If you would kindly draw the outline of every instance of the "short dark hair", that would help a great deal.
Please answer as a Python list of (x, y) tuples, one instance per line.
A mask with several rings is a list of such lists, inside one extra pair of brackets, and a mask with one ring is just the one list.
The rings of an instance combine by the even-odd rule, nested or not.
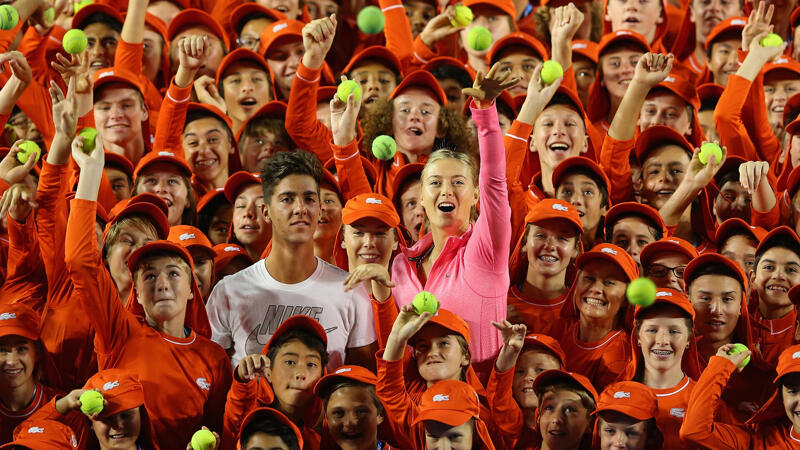
[(777, 235), (762, 243), (757, 250), (755, 257), (755, 270), (756, 270), (761, 259), (768, 250), (778, 247), (784, 248), (792, 252), (800, 258), (800, 247), (795, 240), (787, 236)]
[(223, 127), (230, 142), (233, 144), (233, 135), (232, 131), (226, 122), (214, 114), (209, 111), (203, 110), (193, 110), (187, 112), (185, 122), (184, 121), (183, 133), (185, 133), (186, 128), (191, 122), (202, 119), (206, 118), (210, 118), (214, 119), (220, 123)]
[(113, 17), (109, 15), (102, 12), (97, 12), (88, 16), (82, 21), (80, 25), (80, 29), (84, 29), (90, 25), (96, 23), (101, 23), (106, 25), (111, 28), (118, 33), (121, 33), (123, 24)]
[(716, 180), (718, 188), (722, 189), (725, 184), (729, 182), (740, 182), (739, 165), (730, 167), (726, 172), (719, 173)]
[[(596, 183), (601, 194), (601, 207), (608, 207), (609, 205), (608, 201), (609, 197), (608, 187), (605, 180), (593, 171), (585, 167), (579, 166), (573, 166), (562, 176), (562, 180), (568, 176), (577, 175), (582, 175), (590, 179)], [(555, 187), (557, 191), (560, 185)]]
[(312, 177), (317, 184), (317, 189), (319, 192), (319, 185), (322, 178), (322, 166), (318, 158), (311, 153), (301, 150), (295, 151), (279, 152), (267, 159), (262, 167), (261, 174), (263, 195), (265, 203), (269, 204), (275, 188), (279, 184), (282, 179), (292, 175), (307, 175)]
[(455, 80), (462, 88), (470, 87), (473, 85), (473, 81), (468, 72), (464, 69), (446, 64), (433, 68), (430, 72), (440, 83), (442, 80), (451, 79)]
[(303, 328), (296, 328), (288, 331), (279, 337), (275, 342), (271, 344), (267, 354), (268, 358), (272, 364), (281, 347), (292, 341), (299, 341), (311, 350), (320, 353), (321, 365), (320, 371), (322, 374), (323, 368), (328, 364), (328, 356), (326, 344), (315, 334)]
[(287, 447), (291, 450), (300, 450), (298, 441), (294, 431), (287, 425), (272, 417), (264, 416), (256, 419), (251, 422), (242, 430), (240, 443), (243, 450), (245, 449), (248, 442), (255, 434), (260, 432), (272, 436), (280, 438)]
[(685, 279), (685, 283), (688, 293), (691, 289), (691, 285), (700, 277), (706, 275), (718, 275), (732, 278), (738, 281), (743, 293), (744, 291), (744, 281), (739, 273), (727, 265), (719, 262), (714, 262), (703, 265), (691, 273), (691, 277)]
[(323, 400), (323, 410), (327, 412), (328, 403), (331, 395), (340, 389), (350, 387), (364, 388), (368, 390), (371, 399), (376, 408), (379, 415), (384, 415), (384, 408), (380, 400), (377, 395), (375, 386), (371, 384), (366, 383), (351, 379), (344, 379), (323, 389), (320, 395)]
[(662, 239), (663, 235), (663, 229), (650, 218), (642, 214), (634, 213), (629, 213), (617, 218), (614, 222), (604, 224), (606, 232), (605, 238), (607, 242), (612, 242), (614, 228), (619, 221), (626, 218), (635, 217), (644, 221), (647, 225), (649, 230), (656, 241)]

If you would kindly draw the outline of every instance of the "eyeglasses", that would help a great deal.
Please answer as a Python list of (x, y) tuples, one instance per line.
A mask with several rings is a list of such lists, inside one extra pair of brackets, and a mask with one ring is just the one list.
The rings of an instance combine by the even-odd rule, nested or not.
[(259, 37), (252, 38), (248, 37), (241, 37), (236, 40), (239, 47), (249, 48), (253, 48), (258, 46), (260, 41)]
[(671, 272), (678, 278), (682, 280), (686, 266), (684, 265), (673, 267), (669, 267), (659, 264), (653, 264), (648, 267), (646, 275), (649, 277), (658, 278), (664, 278), (668, 276), (669, 272)]

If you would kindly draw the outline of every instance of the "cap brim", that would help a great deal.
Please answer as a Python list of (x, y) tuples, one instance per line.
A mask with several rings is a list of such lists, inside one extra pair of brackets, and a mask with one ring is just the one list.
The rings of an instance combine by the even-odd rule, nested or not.
[(412, 426), (420, 423), (424, 421), (434, 421), (442, 423), (452, 427), (456, 427), (462, 425), (474, 417), (468, 413), (462, 411), (446, 410), (429, 410), (431, 409), (419, 412), (412, 422)]
[(630, 417), (639, 421), (643, 421), (648, 420), (654, 417), (654, 416), (648, 414), (644, 411), (640, 409), (627, 407), (624, 405), (607, 405), (600, 407), (591, 413), (596, 415), (605, 412), (616, 412)]

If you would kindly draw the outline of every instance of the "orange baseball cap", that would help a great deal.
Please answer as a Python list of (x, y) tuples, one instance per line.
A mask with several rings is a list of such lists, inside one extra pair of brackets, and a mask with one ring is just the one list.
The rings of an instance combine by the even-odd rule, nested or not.
[(111, 165), (121, 170), (132, 179), (134, 178), (134, 167), (132, 163), (128, 158), (123, 155), (107, 151), (104, 151), (105, 157), (104, 164), (107, 166)]
[(640, 421), (649, 420), (655, 418), (658, 408), (658, 401), (653, 391), (648, 387), (641, 383), (633, 381), (620, 381), (608, 385), (604, 391), (600, 393), (595, 411), (591, 414), (598, 414), (605, 411), (612, 411), (620, 413)]
[(316, 396), (325, 397), (333, 393), (328, 391), (335, 383), (345, 380), (354, 380), (366, 384), (375, 385), (377, 381), (376, 375), (369, 370), (363, 367), (354, 365), (346, 365), (340, 367), (333, 372), (324, 376), (317, 381), (313, 389)]
[(173, 152), (163, 150), (161, 151), (152, 151), (146, 154), (138, 163), (134, 171), (134, 179), (138, 178), (140, 175), (148, 169), (158, 165), (168, 165), (178, 169), (179, 173), (191, 179), (192, 173), (191, 168), (185, 160), (179, 157)]
[(598, 63), (598, 43), (592, 41), (580, 40), (573, 40), (571, 46), (572, 51), (573, 55), (580, 55), (585, 57), (595, 63)]
[(497, 9), (508, 15), (513, 19), (516, 18), (517, 13), (516, 8), (511, 0), (467, 0), (463, 2), (463, 5), (471, 8), (477, 5), (484, 5), (492, 7)]
[(613, 225), (619, 220), (628, 216), (639, 216), (649, 221), (655, 227), (661, 231), (663, 237), (668, 234), (667, 229), (659, 212), (650, 206), (635, 202), (624, 202), (616, 205), (609, 209), (605, 217), (604, 222), (607, 234), (609, 229), (609, 225)]
[(400, 188), (411, 179), (419, 180), (421, 176), (422, 170), (426, 167), (424, 163), (415, 162), (403, 165), (397, 172), (392, 182), (392, 198), (399, 211), (400, 206), (399, 203)]
[(288, 19), (275, 22), (264, 29), (260, 37), (259, 54), (266, 56), (272, 48), (274, 46), (281, 43), (281, 41), (298, 40), (302, 40), (302, 30), (305, 24), (297, 20)]
[(560, 220), (568, 223), (576, 229), (578, 235), (583, 233), (582, 221), (577, 211), (573, 205), (567, 201), (547, 198), (542, 200), (531, 207), (525, 217), (525, 223), (535, 223), (547, 220)]
[(717, 263), (722, 264), (732, 271), (737, 276), (738, 280), (743, 286), (743, 291), (747, 291), (747, 278), (739, 264), (717, 253), (705, 253), (700, 255), (689, 263), (684, 271), (684, 278), (687, 288), (696, 277), (695, 272), (707, 265)]
[[(468, 324), (458, 315), (448, 310), (440, 308), (436, 314), (424, 325), (435, 324), (441, 326), (452, 332), (459, 334), (466, 340), (467, 344), (471, 344), (470, 332)], [(409, 340), (413, 342), (414, 338), (413, 337)]]
[[(790, 173), (786, 182), (786, 188), (784, 196), (785, 203), (791, 204), (791, 200), (794, 196), (800, 186), (800, 166), (799, 166), (792, 169)], [(800, 125), (800, 118), (793, 123), (797, 122)], [(787, 128), (787, 132), (789, 131)]]
[(642, 49), (643, 53), (647, 53), (651, 51), (650, 46), (645, 38), (640, 34), (630, 30), (624, 29), (604, 34), (597, 47), (597, 54), (598, 60), (610, 47), (625, 43), (629, 43), (639, 47)]
[(142, 386), (138, 376), (126, 369), (113, 368), (100, 371), (91, 377), (86, 383), (83, 388), (87, 390), (99, 390), (108, 403), (103, 409), (98, 418), (102, 419), (124, 411), (144, 405), (145, 401)]
[[(243, 61), (249, 62), (258, 66), (266, 72), (271, 80), (271, 72), (264, 58), (258, 54), (249, 49), (243, 48), (238, 48), (225, 56), (218, 67), (215, 79), (215, 85), (219, 86), (219, 85), (229, 67), (238, 62)], [(223, 114), (229, 121), (228, 116)], [(253, 4), (253, 5), (260, 6), (260, 5)]]
[(167, 240), (159, 240), (155, 241), (151, 241), (135, 250), (130, 256), (126, 264), (132, 273), (135, 270), (143, 258), (156, 251), (163, 251), (175, 254), (183, 259), (191, 266), (193, 266), (193, 261), (187, 249), (180, 245)]
[[(553, 171), (552, 178), (552, 183), (556, 190), (568, 176), (573, 175), (576, 170), (584, 169), (594, 174), (603, 182), (607, 192), (610, 186), (610, 182), (605, 172), (596, 162), (589, 158), (581, 156), (574, 156), (566, 159), (559, 163)], [(609, 203), (611, 201), (609, 197)]]
[(580, 255), (576, 261), (576, 265), (581, 270), (588, 262), (598, 260), (612, 263), (622, 269), (630, 282), (639, 276), (638, 266), (634, 259), (623, 249), (615, 245), (606, 243), (602, 243), (594, 246), (591, 250)]
[(778, 238), (785, 238), (791, 240), (798, 247), (800, 247), (800, 240), (794, 230), (787, 226), (783, 225), (775, 228), (768, 232), (766, 236), (761, 241), (756, 249), (756, 259), (758, 257), (771, 248), (778, 246), (778, 242), (776, 242)]
[(319, 337), (325, 344), (327, 347), (327, 335), (324, 328), (322, 326), (317, 320), (305, 315), (293, 315), (282, 322), (274, 332), (267, 343), (262, 350), (262, 354), (266, 355), (269, 351), (274, 342), (278, 340), (282, 335), (291, 330), (298, 329), (304, 329)]
[(635, 147), (635, 153), (637, 160), (643, 163), (646, 158), (655, 148), (665, 146), (671, 144), (676, 145), (682, 148), (692, 157), (694, 150), (691, 144), (687, 141), (685, 137), (670, 127), (659, 125), (655, 125), (648, 128), (640, 134), (636, 140)]
[(677, 69), (673, 69), (664, 80), (657, 84), (653, 89), (656, 90), (660, 88), (667, 90), (680, 98), (689, 105), (693, 107), (695, 111), (699, 109), (700, 105), (700, 100), (697, 93), (694, 82), (690, 80), (682, 73)]
[(235, 135), (235, 140), (237, 144), (240, 142), (244, 132), (251, 122), (264, 118), (277, 118), (283, 120), (286, 118), (287, 104), (280, 101), (270, 101), (261, 107), (251, 116), (245, 121)]
[(76, 12), (75, 12), (72, 18), (71, 25), (71, 29), (83, 29), (88, 26), (87, 19), (96, 14), (101, 14), (109, 17), (118, 22), (120, 26), (124, 24), (124, 18), (118, 11), (111, 6), (103, 3), (96, 2), (86, 5)]
[(548, 386), (558, 382), (565, 381), (572, 384), (576, 387), (584, 390), (591, 395), (596, 402), (599, 397), (596, 390), (588, 378), (580, 374), (561, 370), (551, 369), (539, 374), (534, 381), (533, 386), (534, 392), (540, 394)]
[(734, 17), (730, 17), (718, 23), (708, 34), (706, 40), (706, 48), (710, 51), (712, 43), (724, 34), (734, 34), (741, 40), (742, 31), (747, 23), (748, 18), (735, 16)]
[(502, 52), (506, 47), (515, 46), (521, 46), (529, 49), (543, 61), (548, 59), (548, 53), (546, 47), (538, 40), (529, 34), (521, 32), (513, 32), (494, 42), (487, 54), (486, 59), (490, 66), (499, 60)]
[[(141, 95), (145, 95), (146, 90), (139, 75), (125, 69), (117, 67), (100, 69), (93, 75), (93, 92), (97, 93), (102, 86), (112, 83), (120, 83), (128, 85), (137, 90)], [(94, 101), (98, 100), (96, 95)]]
[[(190, 102), (188, 106), (187, 113), (198, 112), (204, 112), (212, 115), (224, 123), (228, 128), (233, 136), (233, 123), (231, 118), (224, 112), (215, 106), (209, 104), (203, 103)], [(235, 141), (233, 145), (236, 145)]]
[(231, 26), (238, 36), (241, 34), (241, 28), (244, 26), (245, 22), (257, 17), (264, 16), (268, 17), (276, 21), (288, 19), (283, 12), (273, 9), (267, 8), (255, 2), (245, 2), (232, 10), (229, 20)]
[(190, 251), (193, 249), (199, 249), (207, 254), (212, 260), (216, 255), (216, 254), (211, 243), (204, 233), (194, 226), (186, 225), (177, 225), (170, 228), (168, 240), (184, 247)]
[(171, 43), (179, 33), (187, 28), (199, 26), (205, 26), (216, 36), (223, 40), (225, 53), (230, 50), (230, 39), (220, 23), (216, 19), (206, 12), (202, 10), (193, 8), (183, 10), (173, 17), (169, 24), (167, 31), (167, 38)]
[(690, 259), (690, 260), (698, 256), (697, 249), (688, 242), (680, 238), (670, 236), (648, 244), (642, 249), (640, 256), (640, 260), (642, 267), (646, 267), (650, 265), (654, 259), (661, 254), (669, 252), (682, 254)]
[(565, 367), (566, 363), (566, 356), (558, 341), (548, 335), (535, 333), (532, 333), (525, 336), (524, 341), (524, 348), (537, 347), (543, 349), (557, 357), (562, 367)]
[(137, 215), (149, 218), (154, 223), (160, 239), (166, 239), (169, 233), (168, 207), (164, 200), (154, 194), (148, 193), (143, 193), (119, 202), (114, 206), (109, 214), (109, 221), (106, 226), (104, 234), (104, 239), (109, 230), (111, 224), (128, 217)]
[(702, 103), (705, 99), (712, 99), (717, 101), (724, 91), (724, 87), (718, 84), (709, 82), (699, 85), (696, 89), (698, 97)]
[(716, 247), (720, 249), (729, 238), (735, 235), (743, 234), (751, 237), (760, 243), (767, 234), (766, 230), (760, 227), (756, 227), (749, 224), (739, 218), (731, 218), (726, 220), (717, 228), (715, 238)]
[(234, 259), (239, 257), (246, 258), (248, 265), (252, 264), (253, 262), (247, 251), (238, 245), (230, 243), (222, 243), (214, 246), (213, 249), (216, 255), (214, 261), (215, 271), (220, 271), (230, 263)]
[(454, 380), (442, 380), (429, 387), (423, 394), (418, 407), (418, 413), (410, 425), (416, 425), (427, 420), (437, 421), (453, 427), (462, 425), (473, 418), (480, 419), (480, 406), (478, 395), (473, 387), (465, 382)]
[(800, 62), (785, 56), (783, 56), (775, 60), (770, 63), (766, 64), (763, 70), (764, 75), (765, 75), (773, 71), (785, 71), (791, 74), (796, 77), (800, 77)]
[(363, 218), (372, 218), (377, 219), (391, 228), (397, 227), (400, 223), (400, 219), (391, 201), (383, 195), (375, 193), (362, 193), (348, 200), (341, 212), (343, 224), (349, 225)]
[(218, 187), (205, 193), (197, 202), (197, 208), (198, 214), (213, 201), (218, 198), (225, 198), (224, 187)]
[(15, 335), (36, 341), (40, 338), (39, 329), (40, 317), (38, 313), (28, 306), (22, 303), (14, 303), (0, 306), (0, 337), (4, 336)]
[(396, 55), (386, 47), (381, 45), (374, 45), (366, 48), (353, 56), (345, 67), (341, 72), (348, 74), (355, 68), (363, 62), (370, 60), (378, 60), (386, 65), (398, 75), (402, 75), (403, 71), (401, 62)]
[(446, 95), (436, 79), (431, 73), (423, 70), (415, 70), (405, 76), (401, 82), (390, 95), (390, 99), (394, 99), (407, 89), (413, 87), (423, 88), (428, 90), (433, 94), (433, 98), (441, 105), (446, 107), (447, 101)]
[(298, 448), (303, 448), (303, 438), (301, 432), (296, 425), (281, 412), (272, 408), (262, 407), (253, 410), (246, 415), (239, 429), (238, 440), (241, 440), (242, 434), (251, 423), (262, 418), (269, 418), (291, 429), (297, 440), (298, 444)]
[(259, 174), (255, 174), (244, 171), (239, 171), (230, 176), (226, 182), (224, 188), (225, 196), (229, 202), (233, 204), (236, 198), (247, 185), (256, 184), (261, 186), (261, 179)]
[(27, 420), (15, 430), (13, 442), (2, 445), (0, 449), (11, 449), (26, 448), (34, 450), (69, 450), (78, 448), (78, 442), (74, 432), (70, 427), (54, 420), (40, 419)]
[(780, 355), (776, 369), (777, 375), (773, 382), (778, 382), (781, 377), (791, 373), (800, 372), (800, 345), (792, 345), (794, 346), (787, 347)]
[[(659, 288), (656, 293), (656, 297), (653, 305), (658, 304), (669, 304), (677, 307), (691, 317), (694, 322), (695, 316), (695, 311), (691, 303), (684, 293), (670, 288)], [(634, 320), (638, 319), (644, 311), (646, 311), (648, 307), (635, 306), (634, 315)]]

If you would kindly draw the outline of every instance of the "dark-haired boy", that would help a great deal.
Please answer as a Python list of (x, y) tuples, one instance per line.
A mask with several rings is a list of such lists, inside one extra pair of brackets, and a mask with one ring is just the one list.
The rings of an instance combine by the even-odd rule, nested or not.
[(239, 438), (239, 443), (242, 450), (258, 450), (262, 449), (279, 450), (301, 450), (302, 438), (300, 431), (281, 413), (271, 408), (260, 408), (251, 412), (245, 419), (241, 427)]
[(371, 306), (366, 290), (362, 287), (344, 293), (344, 283), (347, 273), (315, 257), (313, 239), (320, 213), (319, 184), (322, 174), (321, 163), (311, 154), (304, 151), (278, 153), (266, 160), (261, 176), (264, 201), (261, 211), (264, 220), (272, 225), (272, 246), (268, 256), (245, 269), (220, 281), (211, 293), (208, 304), (209, 316), (213, 332), (212, 339), (228, 350), (234, 366), (246, 355), (261, 353), (262, 348), (285, 318), (298, 314), (308, 315), (321, 323), (328, 335), (329, 369), (335, 369), (346, 362), (374, 368), (375, 336)]
[(604, 224), (606, 241), (622, 248), (628, 252), (640, 266), (640, 272), (644, 273), (641, 266), (640, 255), (645, 246), (661, 239), (667, 235), (667, 229), (657, 210), (649, 206), (633, 202), (624, 202), (616, 205), (610, 209), (606, 215)]
[(608, 212), (610, 206), (609, 191), (609, 180), (601, 168), (591, 159), (579, 156), (566, 159), (557, 165), (553, 173), (552, 180), (555, 190), (556, 198), (570, 202), (577, 210), (581, 218), (583, 229), (583, 233), (581, 237), (583, 248), (588, 249), (603, 240), (603, 230), (600, 224), (604, 215)]

